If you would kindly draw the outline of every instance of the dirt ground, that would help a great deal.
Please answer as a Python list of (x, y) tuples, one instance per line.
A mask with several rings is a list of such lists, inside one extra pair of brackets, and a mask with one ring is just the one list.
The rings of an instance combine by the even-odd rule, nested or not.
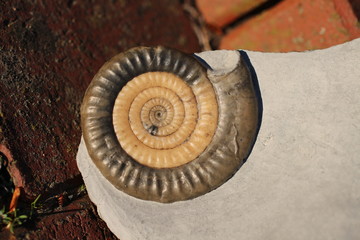
[[(139, 1), (116, 0), (108, 1), (93, 0), (81, 1), (72, 0), (64, 1), (47, 1), (43, 0), (33, 1), (22, 0), (6, 1), (0, 0), (0, 19), (0, 149), (2, 160), (6, 165), (15, 186), (21, 188), (18, 209), (28, 209), (37, 196), (41, 195), (38, 201), (41, 207), (37, 208), (33, 217), (29, 219), (20, 227), (14, 229), (17, 239), (116, 239), (97, 215), (95, 209), (82, 188), (82, 179), (77, 167), (75, 158), (81, 135), (79, 109), (83, 95), (91, 79), (104, 62), (120, 52), (132, 47), (144, 45), (148, 46), (163, 45), (179, 49), (191, 53), (200, 50), (199, 44), (187, 16), (184, 12), (180, 1), (167, 0)], [(2, 199), (1, 206), (9, 203)]]

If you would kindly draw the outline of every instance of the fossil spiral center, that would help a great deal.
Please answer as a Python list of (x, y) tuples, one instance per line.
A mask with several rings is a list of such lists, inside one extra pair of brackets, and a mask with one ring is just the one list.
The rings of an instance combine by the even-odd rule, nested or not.
[[(147, 129), (150, 134), (159, 136), (168, 135), (174, 131), (181, 122), (173, 122), (174, 113), (174, 106), (172, 105), (174, 101), (171, 102), (164, 98), (153, 98), (144, 104), (141, 110), (141, 120), (144, 128)], [(166, 92), (166, 89), (161, 90)], [(175, 109), (175, 110), (179, 111), (179, 109)], [(169, 131), (172, 129), (173, 131)]]
[(169, 124), (166, 122), (167, 110), (165, 107), (158, 105), (157, 105), (150, 110), (149, 117), (151, 121), (155, 126), (165, 125)]
[(180, 166), (194, 159), (203, 152), (211, 140), (216, 128), (218, 114), (216, 97), (211, 84), (207, 79), (199, 79), (195, 85), (190, 86), (185, 81), (173, 74), (164, 72), (148, 72), (135, 77), (124, 86), (118, 95), (115, 102), (113, 112), (113, 122), (116, 135), (122, 148), (139, 163), (156, 168), (166, 168)]

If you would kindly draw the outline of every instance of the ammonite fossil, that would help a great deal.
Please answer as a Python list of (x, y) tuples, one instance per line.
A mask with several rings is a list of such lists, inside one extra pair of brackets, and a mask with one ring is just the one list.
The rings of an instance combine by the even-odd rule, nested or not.
[(128, 194), (141, 199), (162, 202), (171, 202), (193, 198), (206, 193), (220, 186), (236, 172), (248, 156), (256, 137), (258, 122), (258, 105), (249, 71), (242, 60), (232, 73), (223, 75), (213, 75), (194, 57), (175, 50), (159, 47), (138, 47), (117, 55), (104, 65), (94, 77), (85, 94), (81, 110), (81, 122), (84, 138), (89, 155), (102, 174), (117, 188)]

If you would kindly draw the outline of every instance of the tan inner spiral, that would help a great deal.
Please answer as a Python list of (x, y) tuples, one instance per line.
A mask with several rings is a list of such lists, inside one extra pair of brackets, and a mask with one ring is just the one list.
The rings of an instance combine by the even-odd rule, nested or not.
[[(155, 125), (159, 127), (159, 128), (163, 128), (165, 127), (169, 128), (169, 124), (172, 122), (174, 115), (174, 110), (172, 105), (166, 100), (162, 98), (154, 98), (145, 103), (142, 109), (141, 114), (141, 119), (144, 128), (148, 129), (151, 125)], [(159, 133), (159, 131), (157, 131), (157, 135), (166, 135), (171, 133), (167, 131), (163, 133)], [(181, 121), (177, 122), (181, 123)], [(174, 127), (171, 128), (175, 129)]]
[(193, 160), (204, 151), (207, 146), (211, 141), (216, 129), (218, 116), (218, 109), (215, 94), (211, 84), (206, 77), (200, 78), (191, 88), (180, 78), (173, 74), (164, 72), (149, 72), (140, 75), (128, 82), (119, 93), (114, 105), (113, 114), (113, 122), (116, 135), (123, 149), (133, 158), (140, 163), (147, 166), (157, 168), (167, 168), (176, 167), (187, 163)]

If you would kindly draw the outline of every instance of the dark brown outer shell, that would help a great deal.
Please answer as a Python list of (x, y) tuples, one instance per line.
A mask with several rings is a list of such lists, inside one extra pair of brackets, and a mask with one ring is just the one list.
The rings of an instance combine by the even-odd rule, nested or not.
[(242, 165), (250, 152), (256, 137), (258, 124), (258, 105), (249, 71), (243, 60), (240, 61), (238, 67), (231, 73), (211, 79), (217, 97), (219, 108), (218, 126), (212, 141), (206, 149), (194, 160), (178, 167), (158, 169), (145, 166), (140, 164), (129, 156), (121, 147), (116, 137), (112, 123), (112, 111), (116, 97), (124, 85), (136, 76), (148, 72), (160, 71), (173, 73), (181, 78), (190, 86), (200, 75), (206, 75), (206, 69), (194, 58), (177, 51), (161, 47), (152, 48), (148, 47), (138, 47), (117, 55), (105, 64), (94, 77), (85, 94), (81, 109), (81, 124), (84, 138), (89, 155), (102, 174), (107, 179), (117, 188), (130, 195), (141, 199), (167, 203), (190, 199), (204, 194), (218, 187), (229, 179)]

